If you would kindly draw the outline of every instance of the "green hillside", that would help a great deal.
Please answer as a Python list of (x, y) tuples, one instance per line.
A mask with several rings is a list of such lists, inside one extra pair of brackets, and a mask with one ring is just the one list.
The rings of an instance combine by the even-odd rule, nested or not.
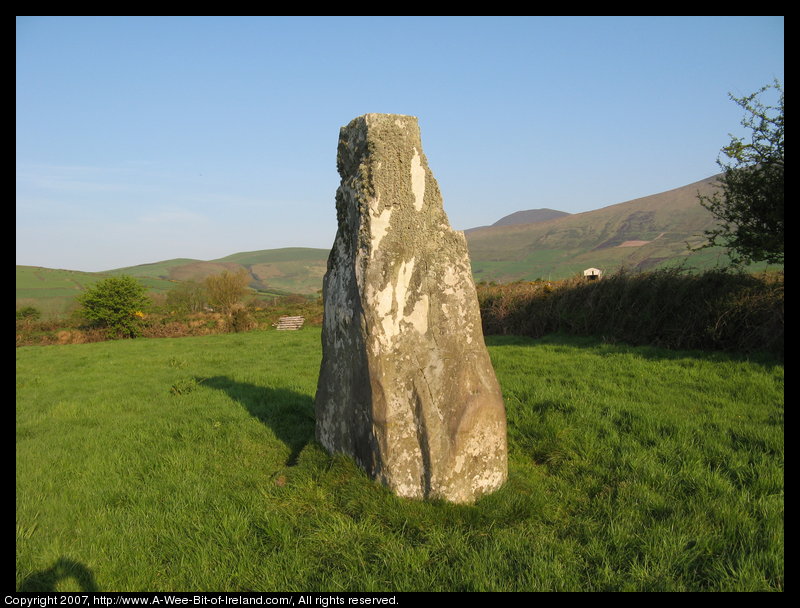
[(283, 248), (239, 253), (215, 260), (219, 263), (236, 263), (246, 268), (253, 278), (252, 286), (258, 289), (277, 289), (292, 293), (313, 294), (322, 288), (322, 279), (326, 270), (329, 250), (308, 248)]
[[(68, 314), (76, 307), (75, 297), (100, 280), (112, 275), (113, 273), (96, 273), (28, 266), (16, 266), (16, 309), (31, 305), (40, 310), (45, 317), (63, 316)], [(154, 293), (164, 292), (174, 287), (174, 283), (152, 276), (137, 275), (141, 283)]]
[(74, 297), (104, 277), (125, 275), (135, 277), (153, 293), (164, 294), (183, 281), (201, 281), (208, 276), (225, 271), (234, 272), (244, 269), (251, 276), (250, 287), (260, 295), (314, 294), (320, 289), (327, 262), (328, 250), (304, 248), (286, 248), (238, 253), (216, 260), (205, 261), (187, 258), (180, 258), (110, 270), (96, 273), (23, 266), (16, 266), (16, 309), (31, 305), (40, 310), (45, 318), (68, 315), (76, 306)]
[(206, 261), (182, 258), (112, 270), (109, 274), (126, 274), (137, 277), (148, 277), (173, 281), (201, 281), (208, 276), (225, 271), (234, 272), (243, 269), (251, 276), (250, 286), (258, 292), (284, 294), (288, 293), (313, 294), (320, 290), (327, 263), (328, 250), (307, 248), (281, 248), (237, 253), (218, 259)]
[(161, 261), (153, 263), (144, 264), (105, 271), (105, 274), (116, 276), (125, 275), (142, 278), (146, 277), (157, 278), (168, 278), (173, 269), (191, 264), (202, 263), (201, 260), (186, 258), (176, 258), (174, 259)]
[(647, 269), (680, 263), (699, 270), (727, 263), (728, 259), (721, 247), (692, 253), (687, 246), (697, 247), (704, 242), (703, 231), (715, 226), (715, 218), (697, 202), (698, 192), (706, 195), (715, 190), (716, 177), (712, 177), (680, 188), (587, 212), (569, 215), (543, 222), (486, 227), (467, 231), (467, 237), (475, 279), (505, 282), (520, 279), (534, 280), (538, 278), (561, 279), (571, 276), (589, 267), (596, 267), (608, 273), (622, 266), (640, 269)]

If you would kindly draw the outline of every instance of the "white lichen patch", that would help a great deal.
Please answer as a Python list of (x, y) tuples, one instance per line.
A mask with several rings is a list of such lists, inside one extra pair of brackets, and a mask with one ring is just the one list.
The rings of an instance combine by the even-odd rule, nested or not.
[(407, 316), (406, 321), (411, 324), (415, 331), (420, 334), (426, 334), (428, 327), (428, 311), (429, 299), (427, 295), (422, 295), (419, 300), (415, 303), (414, 307), (411, 313)]
[(392, 208), (388, 207), (379, 212), (370, 212), (370, 219), (371, 247), (372, 255), (380, 246), (381, 242), (386, 235), (389, 229), (392, 212)]
[(399, 318), (406, 306), (406, 299), (409, 289), (411, 278), (413, 274), (415, 262), (415, 258), (411, 258), (411, 259), (402, 263), (399, 270), (397, 280), (395, 293), (396, 293), (397, 315)]
[(421, 161), (421, 158), (416, 148), (412, 148), (414, 153), (411, 160), (410, 170), (411, 174), (411, 188), (414, 198), (414, 206), (417, 211), (421, 210), (424, 203), (425, 185), (426, 173)]
[(421, 307), (419, 302), (415, 302), (412, 313), (408, 319), (403, 315), (408, 303), (406, 299), (417, 294), (409, 292), (409, 285), (414, 271), (415, 259), (411, 259), (401, 263), (396, 278), (389, 281), (381, 290), (376, 290), (373, 285), (368, 286), (366, 296), (369, 300), (377, 318), (378, 327), (382, 330), (373, 336), (375, 340), (373, 349), (390, 349), (396, 337), (400, 335), (403, 321), (410, 323), (415, 329), (424, 327), (421, 332), (427, 331), (427, 296), (420, 296), (424, 301)]

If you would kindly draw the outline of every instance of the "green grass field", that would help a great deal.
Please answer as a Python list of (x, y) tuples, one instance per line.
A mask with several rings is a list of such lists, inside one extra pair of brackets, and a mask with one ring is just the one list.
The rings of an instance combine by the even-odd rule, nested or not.
[(98, 274), (64, 270), (58, 270), (28, 266), (16, 266), (16, 299), (17, 309), (26, 306), (33, 306), (37, 308), (47, 317), (64, 316), (75, 306), (75, 297), (104, 277)]
[[(66, 270), (60, 270), (29, 266), (16, 266), (16, 307), (32, 306), (40, 310), (45, 318), (53, 318), (64, 317), (77, 308), (76, 297), (95, 285), (99, 281), (113, 275), (106, 273), (94, 273)], [(152, 293), (165, 293), (175, 287), (176, 283), (153, 277), (141, 276), (136, 278)]]
[(510, 479), (503, 488), (470, 507), (399, 499), (365, 477), (347, 457), (331, 457), (313, 441), (313, 399), (321, 354), (319, 329), (308, 327), (298, 332), (262, 332), (175, 339), (146, 339), (78, 345), (18, 348), (16, 428), (16, 586), (18, 590), (299, 591), (507, 590), (554, 591), (782, 591), (784, 586), (783, 366), (771, 360), (605, 344), (596, 340), (549, 336), (540, 340), (512, 337), (486, 339), (508, 407)]

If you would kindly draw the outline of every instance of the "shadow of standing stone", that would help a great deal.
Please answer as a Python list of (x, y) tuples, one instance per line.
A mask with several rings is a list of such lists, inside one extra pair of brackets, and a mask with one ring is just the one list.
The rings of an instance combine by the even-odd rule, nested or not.
[(294, 466), (301, 452), (314, 435), (314, 422), (313, 401), (311, 397), (288, 389), (264, 387), (233, 380), (225, 376), (215, 376), (201, 380), (204, 386), (223, 391), (246, 408), (249, 413), (271, 429), (275, 434), (290, 450), (285, 466)]

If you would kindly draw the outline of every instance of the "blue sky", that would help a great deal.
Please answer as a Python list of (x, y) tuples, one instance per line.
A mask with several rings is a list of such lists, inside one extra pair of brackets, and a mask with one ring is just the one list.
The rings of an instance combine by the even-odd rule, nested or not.
[(717, 173), (716, 157), (732, 133), (741, 134), (742, 111), (727, 96), (749, 94), (776, 78), (784, 82), (784, 17), (318, 17), (16, 17), (16, 264), (98, 271), (180, 257), (208, 260), (238, 252), (293, 246), (330, 248), (336, 231), (334, 196), (340, 179), (334, 168), (339, 127), (369, 111), (418, 116), (424, 149), (443, 194), (445, 210), (456, 230), (489, 224), (517, 210), (547, 207), (575, 214), (689, 184)]

